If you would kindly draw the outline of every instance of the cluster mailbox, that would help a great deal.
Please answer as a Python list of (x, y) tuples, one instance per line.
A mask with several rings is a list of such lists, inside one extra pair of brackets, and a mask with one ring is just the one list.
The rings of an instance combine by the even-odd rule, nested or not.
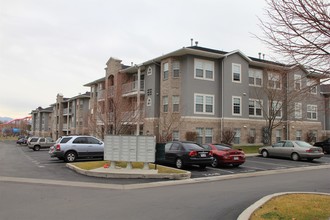
[(154, 136), (123, 136), (105, 135), (104, 160), (115, 161), (139, 162), (155, 162), (155, 150), (156, 142)]

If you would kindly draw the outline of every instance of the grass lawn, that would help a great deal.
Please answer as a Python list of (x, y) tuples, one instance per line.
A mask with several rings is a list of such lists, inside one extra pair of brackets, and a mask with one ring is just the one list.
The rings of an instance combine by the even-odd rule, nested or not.
[(308, 194), (296, 194), (292, 194), (282, 195), (274, 198), (269, 201), (259, 208), (251, 215), (250, 220), (271, 220), (275, 219), (286, 220), (330, 220), (330, 195)]
[[(99, 168), (104, 166), (105, 165), (110, 165), (109, 161), (93, 161), (89, 162), (77, 162), (72, 164), (82, 169), (89, 170)], [(183, 170), (173, 169), (173, 168), (160, 165), (157, 165), (158, 174), (159, 173), (187, 173)], [(132, 162), (132, 168), (135, 169), (142, 169), (144, 164), (141, 162)], [(116, 166), (119, 167), (125, 168), (127, 166), (127, 162), (116, 162)], [(149, 169), (155, 169), (155, 164), (150, 164), (149, 162)]]
[(258, 153), (258, 149), (263, 146), (261, 145), (250, 145), (248, 146), (233, 146), (234, 149), (241, 149), (245, 152), (244, 153), (248, 154), (251, 153)]

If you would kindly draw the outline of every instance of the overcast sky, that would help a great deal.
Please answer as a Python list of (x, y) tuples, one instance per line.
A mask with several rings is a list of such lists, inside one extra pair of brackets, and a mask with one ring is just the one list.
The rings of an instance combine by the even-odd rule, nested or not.
[(132, 61), (137, 64), (190, 45), (191, 38), (199, 42), (199, 46), (227, 51), (240, 50), (248, 56), (258, 57), (258, 52), (266, 53), (266, 60), (271, 54), (264, 45), (251, 34), (261, 34), (257, 17), (263, 17), (266, 4), (264, 0), (166, 0), (123, 0), (119, 1), (109, 0), (0, 0), (0, 115), (15, 118), (28, 116), (30, 112), (40, 106), (45, 108), (55, 102), (57, 93), (61, 93), (68, 98), (90, 90), (82, 85), (105, 76), (105, 64), (111, 56), (121, 59), (123, 64), (130, 65)]

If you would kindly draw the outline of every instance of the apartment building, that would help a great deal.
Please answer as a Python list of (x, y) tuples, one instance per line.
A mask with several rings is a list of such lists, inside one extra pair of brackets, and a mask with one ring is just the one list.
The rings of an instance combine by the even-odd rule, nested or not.
[(52, 123), (51, 119), (52, 113), (52, 109), (51, 107), (45, 108), (39, 107), (36, 109), (31, 111), (31, 113), (30, 113), (32, 117), (31, 122), (31, 129), (32, 135), (36, 136), (47, 137), (51, 137), (52, 135), (51, 126), (52, 128)]
[(39, 107), (31, 112), (32, 120), (32, 133), (34, 136), (51, 137), (56, 140), (59, 136), (74, 134), (89, 134), (88, 118), (90, 93), (86, 92), (85, 94), (80, 94), (71, 98), (66, 98), (61, 94), (57, 94), (56, 101), (55, 103), (50, 105), (50, 107), (44, 109)]
[(185, 47), (137, 65), (125, 66), (120, 59), (110, 58), (106, 65), (104, 77), (85, 85), (91, 88), (90, 114), (93, 119), (95, 134), (134, 134), (155, 135), (158, 141), (165, 141), (171, 139), (185, 140), (187, 132), (197, 132), (198, 136), (197, 141), (201, 143), (210, 142), (220, 142), (224, 137), (224, 131), (232, 130), (235, 135), (233, 144), (262, 143), (268, 138), (267, 127), (271, 120), (273, 124), (272, 142), (284, 139), (305, 139), (312, 134), (314, 139), (320, 138), (325, 132), (324, 124), (326, 115), (324, 104), (324, 96), (320, 91), (320, 76), (309, 72), (300, 65), (286, 65), (265, 60), (261, 58), (248, 57), (239, 50), (228, 52), (195, 46)]

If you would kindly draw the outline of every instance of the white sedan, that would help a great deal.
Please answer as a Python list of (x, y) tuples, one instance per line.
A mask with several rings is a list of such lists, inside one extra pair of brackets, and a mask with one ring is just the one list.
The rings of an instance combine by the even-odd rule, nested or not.
[(322, 152), (322, 148), (313, 146), (308, 143), (304, 141), (292, 140), (283, 140), (271, 146), (267, 146), (259, 148), (259, 154), (260, 154), (264, 157), (285, 157), (290, 158), (295, 161), (297, 161), (301, 159), (306, 159), (310, 161), (321, 158), (325, 154)]

